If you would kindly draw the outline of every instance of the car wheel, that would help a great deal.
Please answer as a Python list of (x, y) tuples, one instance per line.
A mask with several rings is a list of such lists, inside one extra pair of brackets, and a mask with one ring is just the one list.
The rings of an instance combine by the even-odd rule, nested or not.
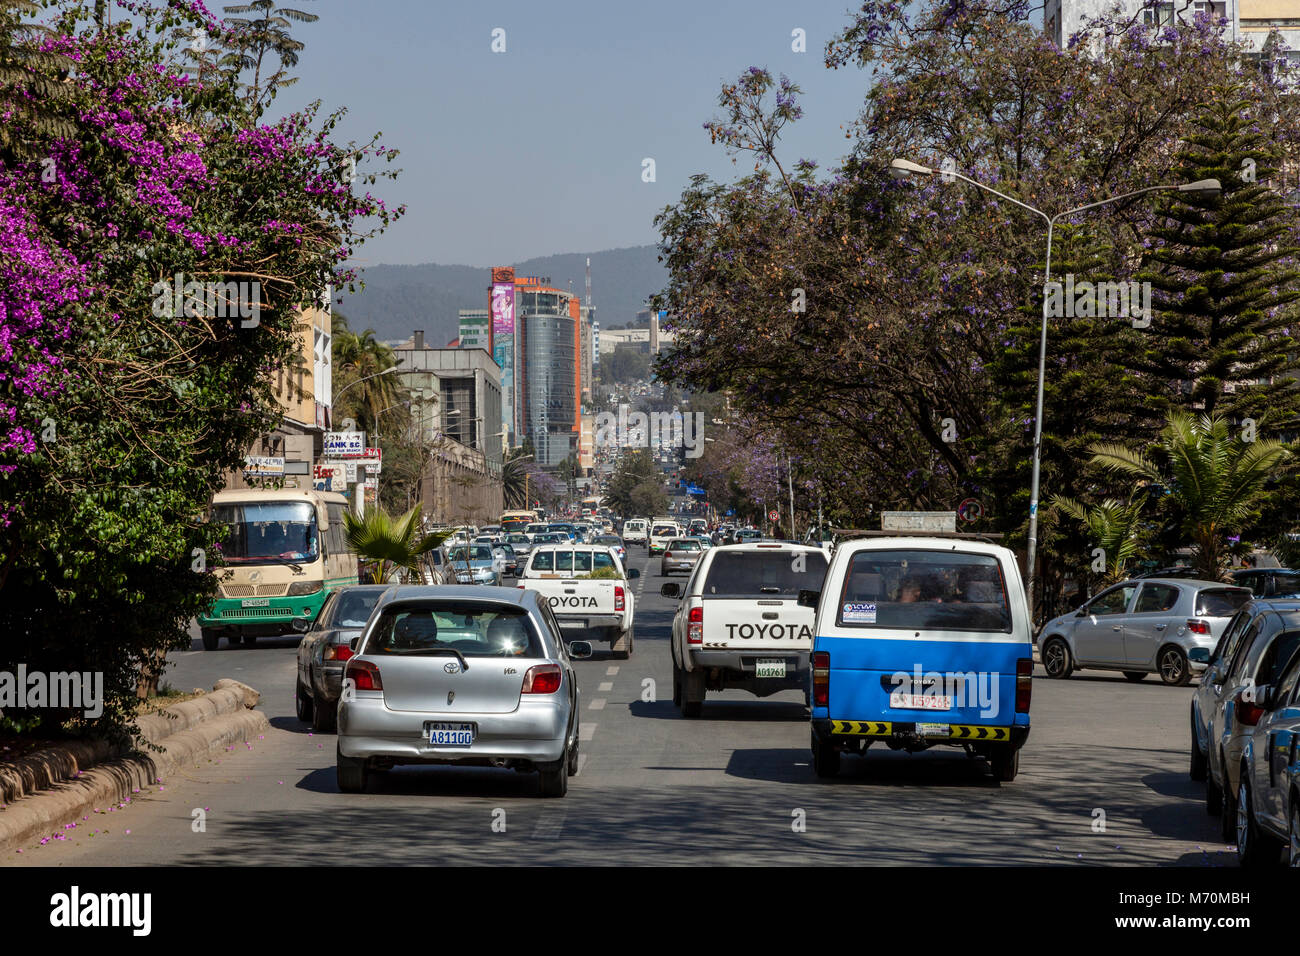
[(1069, 648), (1061, 637), (1052, 637), (1045, 644), (1041, 653), (1041, 660), (1049, 678), (1060, 679), (1067, 678), (1073, 669), (1073, 664)]
[(1126, 679), (1132, 682), (1140, 682), (1144, 680), (1147, 675), (1146, 672), (1124, 671), (1123, 675)]
[(1018, 774), (1019, 756), (1019, 749), (1010, 744), (994, 745), (990, 757), (990, 762), (994, 778), (1002, 782), (1012, 782)]
[(348, 757), (342, 754), (340, 746), (336, 750), (336, 768), (337, 782), (340, 790), (345, 793), (360, 793), (365, 791), (369, 777), (366, 760)]
[(314, 712), (313, 719), (313, 731), (318, 732), (333, 732), (337, 726), (337, 703), (332, 704), (324, 703), (317, 704), (313, 701)]
[(630, 628), (627, 632), (611, 644), (611, 650), (613, 655), (616, 659), (627, 660), (632, 656), (634, 639), (632, 630)]
[(539, 774), (539, 791), (541, 796), (547, 798), (554, 798), (563, 797), (567, 794), (568, 778), (568, 755), (566, 746), (566, 751), (555, 770), (542, 770)]
[(568, 776), (577, 776), (579, 767), (579, 742), (577, 734), (575, 732), (574, 743), (569, 753), (567, 765)]
[(297, 682), (295, 699), (296, 707), (296, 714), (299, 721), (306, 722), (312, 722), (314, 717), (314, 704), (312, 699), (308, 694), (305, 686), (301, 681)]
[(212, 629), (203, 628), (201, 631), (201, 638), (204, 651), (214, 651), (217, 649), (220, 639), (219, 633)]
[(1191, 780), (1198, 782), (1205, 781), (1207, 774), (1207, 766), (1206, 755), (1200, 746), (1195, 724), (1195, 716), (1191, 717), (1191, 740), (1189, 774)]
[(1157, 658), (1159, 671), (1161, 679), (1165, 684), (1172, 686), (1185, 686), (1190, 682), (1191, 674), (1187, 656), (1181, 648), (1173, 646), (1169, 646), (1161, 650)]
[(680, 707), (682, 702), (682, 675), (680, 670), (674, 661), (673, 668), (673, 691), (672, 702), (675, 707)]
[(1260, 829), (1254, 815), (1249, 785), (1244, 768), (1239, 786), (1235, 818), (1238, 862), (1244, 868), (1260, 868), (1277, 862), (1281, 847), (1278, 841)]
[(682, 715), (687, 718), (695, 719), (701, 716), (703, 702), (705, 695), (703, 675), (699, 671), (691, 672), (682, 671), (681, 701), (680, 706)]
[(1289, 865), (1293, 868), (1300, 868), (1300, 794), (1292, 794), (1291, 801), (1292, 805), (1289, 829)]
[(821, 742), (814, 733), (811, 744), (813, 769), (818, 778), (832, 778), (838, 775), (840, 768), (840, 752), (836, 750), (833, 743), (829, 741)]

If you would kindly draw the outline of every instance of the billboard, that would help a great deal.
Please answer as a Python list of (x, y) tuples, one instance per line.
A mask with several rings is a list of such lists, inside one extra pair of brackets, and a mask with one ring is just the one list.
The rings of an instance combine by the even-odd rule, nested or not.
[(514, 342), (516, 327), (514, 268), (510, 267), (493, 267), (489, 308), (492, 331), (493, 357), (501, 369), (502, 407), (502, 425), (512, 433), (516, 431), (514, 422), (515, 388), (514, 373), (515, 369)]

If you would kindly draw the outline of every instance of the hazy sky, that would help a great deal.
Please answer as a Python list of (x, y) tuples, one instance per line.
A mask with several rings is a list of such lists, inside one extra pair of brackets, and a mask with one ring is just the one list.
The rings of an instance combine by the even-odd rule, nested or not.
[[(804, 117), (783, 136), (782, 159), (814, 158), (825, 168), (841, 158), (849, 144), (841, 127), (857, 117), (868, 86), (868, 73), (853, 67), (832, 72), (824, 66), (824, 44), (849, 21), (847, 4), (822, 0), (658, 0), (636, 3), (619, 0), (464, 0), (282, 0), (321, 16), (315, 24), (294, 24), (293, 35), (307, 44), (295, 72), (300, 80), (277, 99), (276, 110), (289, 112), (318, 97), (326, 108), (348, 106), (340, 139), (365, 140), (375, 130), (402, 152), (395, 164), (405, 171), (395, 184), (381, 179), (376, 192), (394, 205), (406, 203), (407, 217), (358, 252), (359, 263), (506, 264), (552, 253), (588, 251), (657, 242), (653, 216), (678, 197), (694, 172), (728, 179), (738, 171), (701, 125), (716, 114), (719, 86), (753, 64), (786, 74), (803, 88)], [(807, 53), (791, 51), (793, 29), (806, 30)], [(642, 159), (655, 159), (656, 182), (642, 182)], [(492, 31), (505, 29), (506, 52), (492, 53)], [(221, 2), (208, 4), (220, 16)]]

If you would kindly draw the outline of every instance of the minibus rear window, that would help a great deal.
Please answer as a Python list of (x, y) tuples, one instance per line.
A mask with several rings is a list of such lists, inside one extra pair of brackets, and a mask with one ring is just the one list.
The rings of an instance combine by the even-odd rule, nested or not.
[(980, 631), (1011, 633), (1012, 627), (1006, 586), (999, 560), (992, 555), (942, 551), (909, 550), (861, 551), (851, 559), (840, 596), (837, 625), (849, 628), (878, 628), (924, 630)]

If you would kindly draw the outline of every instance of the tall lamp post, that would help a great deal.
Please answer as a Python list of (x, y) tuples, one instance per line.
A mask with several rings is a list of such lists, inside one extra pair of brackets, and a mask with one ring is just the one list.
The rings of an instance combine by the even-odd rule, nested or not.
[[(890, 164), (890, 175), (897, 179), (934, 175), (938, 171), (945, 179), (950, 176), (993, 194), (1040, 217), (1046, 222), (1048, 230), (1044, 287), (1050, 281), (1052, 239), (1055, 223), (1060, 219), (1102, 206), (1156, 191), (1176, 191), (1186, 194), (1210, 198), (1221, 194), (1221, 183), (1215, 178), (1188, 183), (1152, 186), (1115, 196), (1050, 215), (1015, 198), (950, 169), (937, 170), (896, 157)], [(1034, 593), (1042, 426), (1048, 317), (1047, 297), (1044, 293), (1041, 329), (1033, 453), (1027, 560), (1027, 598), (1031, 627), (1034, 620)]]

